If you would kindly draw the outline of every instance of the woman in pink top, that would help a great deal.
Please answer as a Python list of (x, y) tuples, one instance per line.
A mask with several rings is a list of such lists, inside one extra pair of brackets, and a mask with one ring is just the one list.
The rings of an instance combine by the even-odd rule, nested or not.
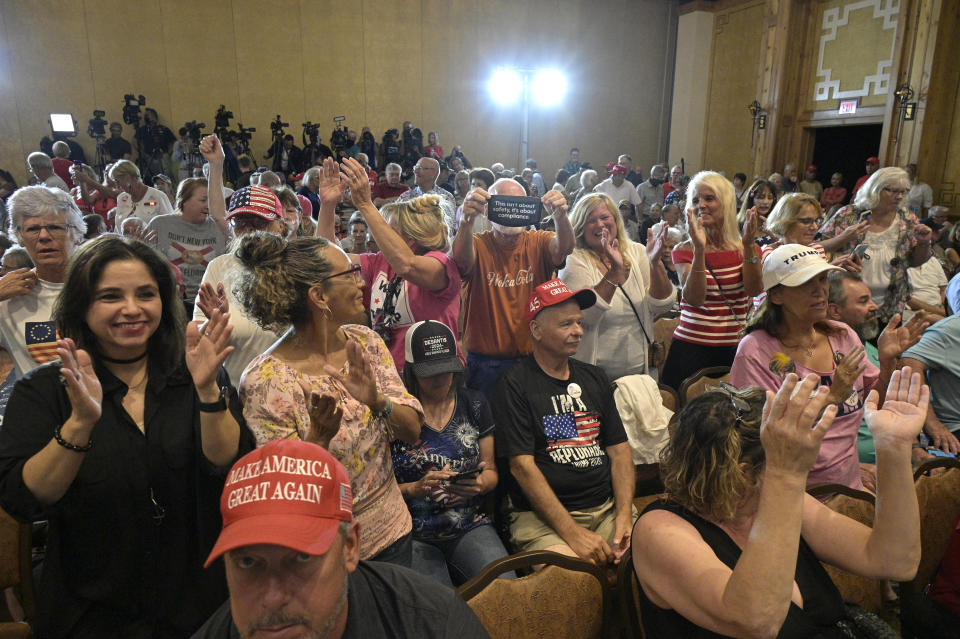
[[(818, 458), (808, 476), (808, 485), (835, 483), (858, 489), (863, 488), (857, 454), (857, 433), (863, 418), (864, 399), (871, 389), (877, 388), (881, 403), (899, 353), (913, 340), (919, 339), (923, 326), (919, 321), (898, 328), (899, 318), (891, 322), (878, 341), (880, 370), (866, 358), (864, 347), (855, 332), (848, 325), (827, 320), (828, 292), (828, 271), (840, 269), (827, 263), (816, 248), (797, 244), (786, 244), (771, 251), (765, 259), (762, 274), (767, 297), (746, 328), (747, 334), (740, 343), (732, 368), (730, 382), (739, 389), (753, 385), (776, 392), (789, 372), (802, 377), (811, 374), (819, 376), (822, 385), (830, 387), (830, 401), (838, 407), (833, 425), (824, 437)], [(872, 469), (867, 468), (865, 477), (873, 477)]]
[(396, 438), (409, 443), (417, 442), (423, 417), (420, 403), (406, 391), (386, 347), (376, 332), (350, 322), (362, 312), (363, 279), (341, 249), (321, 238), (295, 238), (288, 241), (276, 235), (257, 232), (241, 237), (235, 255), (248, 270), (235, 290), (246, 314), (266, 330), (277, 332), (291, 326), (276, 343), (250, 363), (243, 374), (240, 391), (244, 416), (259, 446), (272, 439), (294, 437), (324, 445), (345, 466), (352, 480), (353, 514), (361, 524), (360, 557), (409, 565), (412, 559), (411, 518), (395, 478), (391, 459), (390, 442)]
[(404, 339), (408, 328), (418, 321), (430, 319), (440, 321), (456, 332), (459, 321), (460, 297), (460, 275), (455, 263), (448, 253), (449, 237), (438, 195), (429, 195), (384, 205), (382, 214), (372, 202), (370, 188), (363, 168), (356, 160), (346, 159), (340, 166), (340, 175), (332, 160), (324, 165), (320, 191), (322, 205), (318, 223), (318, 233), (333, 240), (333, 206), (326, 206), (328, 200), (339, 201), (338, 193), (349, 187), (351, 200), (368, 225), (369, 232), (380, 249), (380, 253), (349, 254), (351, 262), (361, 265), (366, 287), (364, 291), (365, 305), (369, 310), (371, 325), (389, 347), (398, 372), (402, 372), (405, 360)]
[(756, 211), (751, 212), (744, 226), (742, 239), (738, 232), (736, 203), (732, 183), (716, 172), (703, 171), (694, 176), (687, 188), (687, 230), (690, 238), (676, 247), (672, 253), (681, 284), (681, 315), (660, 380), (676, 390), (684, 380), (701, 368), (712, 366), (731, 366), (745, 321), (751, 298), (762, 291), (758, 249), (755, 240), (758, 226)]

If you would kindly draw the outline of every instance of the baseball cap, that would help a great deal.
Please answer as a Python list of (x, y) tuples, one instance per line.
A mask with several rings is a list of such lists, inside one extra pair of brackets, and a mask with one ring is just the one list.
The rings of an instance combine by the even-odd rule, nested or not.
[(812, 164), (808, 166), (807, 165), (806, 171), (814, 173), (818, 171), (818, 167), (816, 165)]
[(607, 171), (610, 175), (627, 175), (628, 171), (626, 167), (615, 162), (609, 162), (605, 167)]
[(871, 156), (866, 159), (866, 163), (871, 164), (878, 164), (880, 163), (879, 158), (875, 156)]
[(458, 356), (455, 336), (449, 327), (440, 322), (432, 320), (425, 320), (413, 324), (408, 330), (405, 336), (405, 359), (406, 365), (411, 366), (414, 374), (418, 377), (430, 377), (446, 373), (456, 373), (463, 372), (464, 368)]
[(302, 210), (302, 215), (305, 217), (312, 217), (313, 210), (313, 206), (310, 200), (305, 196), (301, 194), (296, 194)]
[(591, 289), (582, 289), (575, 292), (571, 291), (561, 279), (555, 278), (536, 287), (528, 301), (525, 318), (528, 323), (534, 319), (539, 312), (546, 308), (574, 298), (582, 309), (593, 306), (596, 302), (596, 293)]
[(762, 273), (763, 288), (767, 291), (779, 284), (790, 287), (801, 285), (820, 273), (826, 271), (843, 269), (831, 265), (824, 259), (816, 249), (798, 244), (786, 244), (775, 249), (766, 256), (763, 264)]
[(282, 217), (282, 207), (278, 198), (269, 188), (258, 185), (251, 185), (238, 190), (232, 195), (228, 212), (226, 216), (228, 220), (235, 216), (242, 214), (248, 214), (255, 215), (269, 221), (275, 220)]
[(220, 502), (223, 527), (218, 539), (204, 565), (206, 567), (227, 551), (248, 545), (263, 544), (281, 546), (312, 555), (322, 555), (328, 550), (337, 534), (340, 522), (352, 522), (352, 489), (346, 469), (324, 447), (300, 440), (276, 439), (249, 453), (236, 462), (227, 476)]

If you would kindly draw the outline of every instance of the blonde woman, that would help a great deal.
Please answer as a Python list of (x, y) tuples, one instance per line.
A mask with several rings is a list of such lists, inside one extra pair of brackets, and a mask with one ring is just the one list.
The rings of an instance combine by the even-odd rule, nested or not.
[[(356, 160), (348, 159), (340, 167), (342, 173), (338, 175), (335, 163), (325, 163), (320, 193), (341, 191), (349, 186), (352, 201), (367, 223), (369, 232), (380, 248), (380, 253), (349, 254), (350, 261), (361, 265), (365, 281), (364, 296), (372, 327), (387, 343), (398, 370), (402, 371), (405, 359), (404, 338), (409, 327), (420, 320), (435, 319), (454, 329), (459, 325), (460, 276), (455, 263), (448, 255), (449, 241), (440, 198), (433, 194), (385, 205), (381, 212), (374, 206), (365, 169)], [(333, 242), (333, 212), (321, 208), (318, 232)], [(322, 197), (323, 202), (329, 201), (329, 197)]]
[(750, 303), (750, 298), (762, 292), (759, 250), (755, 242), (757, 227), (756, 211), (750, 214), (744, 226), (742, 239), (738, 233), (736, 203), (733, 186), (725, 177), (715, 172), (703, 171), (694, 176), (688, 187), (686, 218), (689, 239), (677, 246), (672, 253), (681, 284), (681, 316), (660, 380), (676, 389), (682, 381), (701, 368), (712, 366), (728, 366), (732, 364)]
[(593, 288), (597, 295), (597, 303), (583, 313), (583, 336), (576, 355), (576, 359), (602, 367), (610, 379), (647, 372), (648, 338), (653, 339), (653, 319), (656, 313), (670, 309), (675, 301), (675, 291), (660, 257), (665, 250), (666, 226), (657, 238), (650, 232), (647, 247), (632, 241), (626, 234), (620, 213), (612, 199), (602, 193), (592, 193), (579, 200), (569, 215), (575, 238), (575, 249), (558, 275), (573, 289)]

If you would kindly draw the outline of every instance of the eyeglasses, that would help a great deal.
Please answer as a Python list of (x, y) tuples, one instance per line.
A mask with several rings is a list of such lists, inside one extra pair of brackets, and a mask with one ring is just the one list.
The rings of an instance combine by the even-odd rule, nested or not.
[(230, 221), (235, 231), (238, 233), (248, 230), (264, 230), (269, 226), (270, 221), (256, 216), (242, 217), (237, 216), (231, 219)]
[(353, 264), (350, 269), (330, 275), (319, 280), (318, 283), (322, 283), (328, 280), (345, 275), (349, 274), (353, 275), (354, 280), (358, 283), (362, 283), (363, 280), (361, 272), (362, 268), (360, 264)]
[(822, 221), (822, 218), (812, 218), (806, 217), (808, 218), (799, 218), (795, 221), (802, 225), (808, 226), (811, 225), (815, 225), (819, 227)]
[(889, 187), (883, 187), (882, 190), (887, 192), (893, 195), (906, 195), (908, 191), (907, 189), (896, 189)]
[(45, 225), (34, 225), (21, 229), (21, 233), (25, 236), (33, 238), (38, 238), (42, 230), (46, 230), (51, 237), (58, 238), (64, 237), (68, 228), (68, 225), (51, 224)]

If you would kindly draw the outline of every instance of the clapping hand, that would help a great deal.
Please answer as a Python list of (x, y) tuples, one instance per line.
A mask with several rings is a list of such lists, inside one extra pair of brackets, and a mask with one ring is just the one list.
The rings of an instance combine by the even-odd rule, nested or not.
[(376, 377), (372, 367), (365, 356), (363, 348), (356, 339), (348, 339), (346, 346), (348, 371), (346, 375), (342, 375), (337, 369), (328, 364), (324, 364), (324, 371), (342, 384), (347, 391), (358, 401), (372, 408), (375, 406), (379, 394)]
[(335, 160), (331, 157), (326, 157), (323, 162), (320, 182), (317, 193), (322, 203), (337, 203), (341, 201), (347, 184), (341, 181), (341, 176), (339, 166)]
[(688, 208), (686, 211), (687, 218), (688, 234), (691, 242), (696, 252), (704, 252), (706, 245), (706, 234), (699, 221), (694, 208)]
[(661, 258), (667, 249), (667, 243), (666, 239), (670, 227), (665, 221), (655, 236), (652, 227), (647, 230), (647, 244), (646, 252), (651, 265), (655, 265)]
[(366, 169), (356, 160), (348, 157), (344, 159), (340, 166), (341, 181), (346, 183), (350, 190), (350, 195), (353, 205), (359, 208), (367, 204), (372, 205), (370, 184)]
[(206, 323), (190, 322), (187, 326), (185, 359), (195, 386), (198, 391), (216, 386), (216, 378), (222, 364), (235, 348), (229, 345), (232, 329), (229, 323), (229, 313), (223, 314), (217, 309), (213, 309), (210, 314), (210, 318)]
[(913, 372), (909, 365), (892, 373), (882, 407), (878, 406), (879, 394), (876, 389), (871, 390), (865, 402), (865, 418), (878, 449), (883, 446), (900, 444), (909, 448), (916, 439), (924, 423), (927, 413), (929, 401), (929, 387), (923, 383), (923, 376), (918, 372)]
[(322, 394), (318, 391), (312, 390), (306, 381), (301, 380), (300, 385), (304, 395), (310, 420), (310, 427), (304, 439), (328, 449), (330, 443), (339, 431), (342, 422), (343, 412), (340, 400), (331, 396)]
[(857, 346), (847, 353), (836, 366), (833, 382), (830, 388), (831, 402), (836, 403), (844, 402), (851, 394), (855, 384), (866, 369), (865, 347)]
[(601, 246), (604, 256), (610, 264), (610, 270), (616, 273), (622, 273), (624, 266), (623, 258), (620, 250), (618, 237), (610, 237), (607, 228), (603, 227), (601, 234)]
[(757, 233), (759, 224), (758, 221), (759, 217), (756, 205), (755, 206), (746, 211), (746, 219), (743, 227), (742, 236), (742, 241), (744, 245), (752, 244), (755, 243)]
[(36, 273), (32, 269), (24, 268), (8, 271), (0, 279), (0, 301), (17, 297), (29, 293), (36, 285), (38, 281)]
[(908, 349), (919, 341), (924, 331), (931, 324), (925, 318), (925, 311), (920, 310), (905, 324), (900, 326), (901, 314), (895, 314), (891, 319), (878, 338), (877, 344), (878, 350), (878, 357), (881, 362), (890, 362), (897, 359)]
[(822, 440), (832, 424), (837, 412), (837, 406), (830, 402), (828, 388), (819, 384), (819, 377), (811, 374), (806, 376), (801, 382), (795, 373), (788, 373), (775, 396), (772, 391), (767, 391), (767, 399), (762, 413), (761, 440), (765, 454), (767, 471), (775, 469), (806, 477), (818, 457)]
[(218, 283), (215, 289), (211, 283), (205, 282), (199, 289), (196, 304), (208, 319), (211, 317), (214, 310), (218, 310), (222, 315), (226, 315), (229, 311), (229, 302), (226, 296), (225, 288), (222, 282)]
[(83, 425), (91, 428), (101, 417), (103, 396), (100, 382), (94, 370), (90, 356), (85, 350), (78, 349), (72, 339), (58, 339), (57, 344), (57, 351), (62, 363), (60, 371), (72, 408), (71, 418)]

